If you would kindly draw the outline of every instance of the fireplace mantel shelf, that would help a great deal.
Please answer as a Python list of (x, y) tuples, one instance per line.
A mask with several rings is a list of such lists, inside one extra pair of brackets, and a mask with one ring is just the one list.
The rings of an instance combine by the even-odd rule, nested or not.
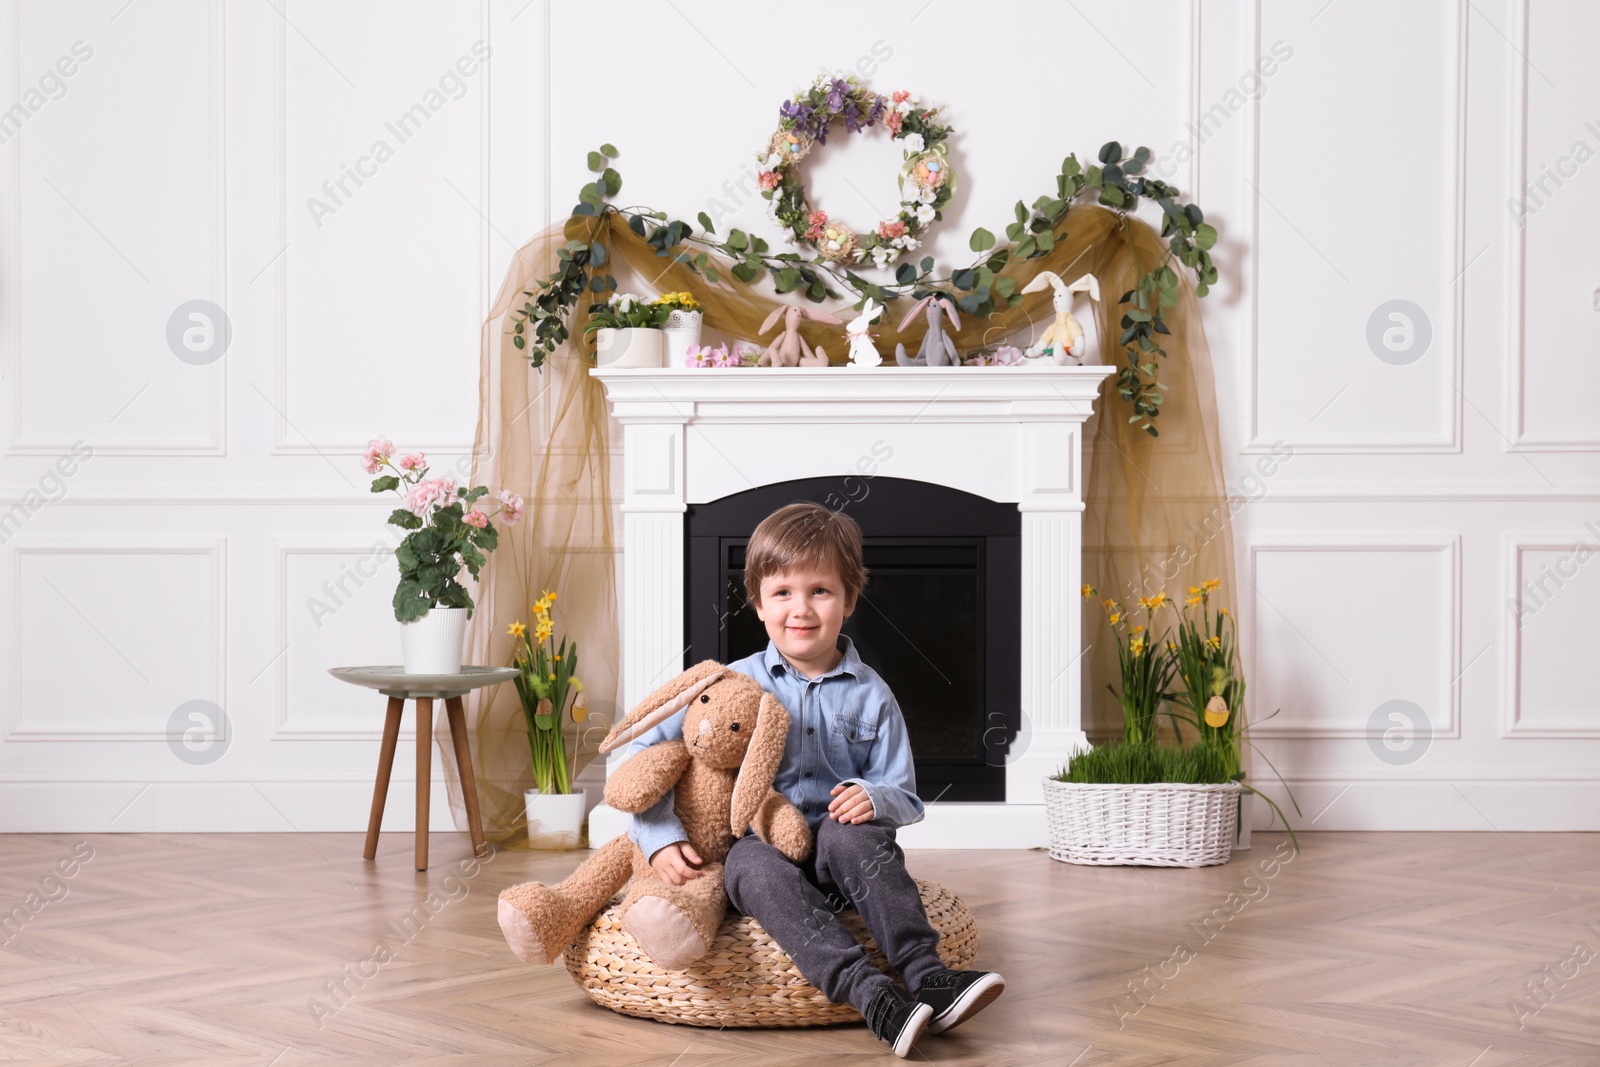
[[(1080, 725), (1081, 647), (1082, 433), (1106, 378), (1116, 372), (1110, 366), (1062, 367), (1047, 363), (1019, 367), (592, 369), (622, 430), (622, 706), (631, 707), (684, 667), (685, 511), (757, 487), (813, 478), (839, 478), (841, 503), (860, 497), (878, 476), (942, 485), (1016, 507), (1021, 514), (1020, 657), (1021, 715), (1026, 741), (1007, 756), (1005, 802), (931, 804), (927, 819), (900, 837), (907, 847), (1027, 847), (1045, 842), (1042, 782), (1087, 742)], [(591, 812), (591, 841), (627, 830), (625, 817), (603, 805)]]
[[(1060, 418), (1080, 422), (1091, 412), (1101, 384), (1115, 369), (1107, 366), (1063, 367), (1048, 365), (1016, 367), (850, 368), (593, 369), (590, 373), (603, 382), (617, 418), (657, 421), (663, 414), (730, 421), (748, 418), (789, 422), (843, 422), (869, 418), (916, 418), (929, 421), (1009, 421)], [(810, 406), (818, 403), (848, 405), (831, 411)], [(753, 403), (762, 405), (758, 412), (744, 407)]]

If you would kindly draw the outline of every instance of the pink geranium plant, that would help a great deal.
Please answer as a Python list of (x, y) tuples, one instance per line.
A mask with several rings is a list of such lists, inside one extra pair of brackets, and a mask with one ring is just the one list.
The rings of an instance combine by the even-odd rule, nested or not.
[(509, 527), (522, 517), (525, 507), (523, 499), (510, 491), (499, 492), (492, 511), (484, 511), (478, 502), (489, 495), (487, 487), (460, 488), (450, 476), (430, 477), (424, 454), (412, 453), (395, 460), (395, 446), (387, 438), (373, 438), (363, 456), (363, 470), (376, 476), (371, 486), (372, 493), (395, 492), (404, 503), (390, 514), (388, 522), (407, 531), (395, 553), (400, 569), (400, 581), (392, 601), (397, 620), (406, 623), (420, 618), (434, 607), (465, 608), (470, 614), (474, 606), (470, 593), (459, 579), (463, 566), (475, 581), (488, 553), (498, 547), (498, 529), (489, 521), (496, 518)]

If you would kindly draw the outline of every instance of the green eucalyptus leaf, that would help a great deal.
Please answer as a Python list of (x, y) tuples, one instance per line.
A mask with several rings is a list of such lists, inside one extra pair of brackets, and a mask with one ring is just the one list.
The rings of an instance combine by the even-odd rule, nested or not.
[(994, 247), (996, 240), (994, 234), (985, 228), (979, 226), (972, 234), (969, 240), (969, 246), (972, 251), (981, 253)]
[(703, 231), (710, 234), (715, 234), (714, 227), (710, 218), (704, 211), (698, 213), (697, 218)]

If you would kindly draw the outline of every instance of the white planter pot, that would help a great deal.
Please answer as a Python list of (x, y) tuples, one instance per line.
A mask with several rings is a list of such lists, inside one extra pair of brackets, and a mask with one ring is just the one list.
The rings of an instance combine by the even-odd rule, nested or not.
[(1150, 784), (1132, 785), (1064, 783), (1048, 777), (1044, 783), (1051, 858), (1070, 863), (1092, 865), (1142, 865), (1195, 867), (1228, 863), (1233, 849), (1242, 786), (1237, 781), (1223, 784)]
[(669, 313), (668, 321), (661, 331), (663, 335), (666, 367), (675, 370), (688, 370), (687, 357), (687, 348), (700, 343), (703, 326), (703, 312), (675, 310)]
[(461, 670), (468, 611), (464, 608), (445, 608), (435, 607), (416, 621), (400, 623), (404, 670), (409, 674), (441, 675), (458, 674)]
[(529, 847), (539, 849), (569, 849), (579, 847), (586, 806), (587, 790), (581, 789), (569, 794), (541, 794), (534, 788), (525, 792), (525, 804), (528, 827)]
[(663, 331), (655, 328), (601, 328), (596, 333), (597, 366), (612, 368), (662, 368), (665, 359)]

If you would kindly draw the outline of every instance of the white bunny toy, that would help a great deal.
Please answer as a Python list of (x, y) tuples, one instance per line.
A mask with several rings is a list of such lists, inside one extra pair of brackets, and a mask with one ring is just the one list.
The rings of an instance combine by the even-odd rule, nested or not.
[(1072, 293), (1087, 290), (1092, 301), (1099, 302), (1098, 280), (1091, 274), (1086, 274), (1069, 284), (1064, 283), (1054, 272), (1042, 271), (1023, 288), (1022, 293), (1039, 292), (1048, 284), (1054, 287), (1053, 299), (1054, 319), (1035, 343), (1027, 349), (1025, 354), (1030, 357), (1038, 357), (1050, 352), (1059, 366), (1080, 363), (1085, 350), (1084, 330), (1071, 313)]
[(874, 300), (869, 297), (862, 308), (860, 314), (846, 325), (846, 329), (850, 344), (849, 353), (849, 367), (876, 367), (882, 365), (882, 358), (875, 346), (873, 339), (868, 331), (882, 313), (883, 307), (875, 304)]

